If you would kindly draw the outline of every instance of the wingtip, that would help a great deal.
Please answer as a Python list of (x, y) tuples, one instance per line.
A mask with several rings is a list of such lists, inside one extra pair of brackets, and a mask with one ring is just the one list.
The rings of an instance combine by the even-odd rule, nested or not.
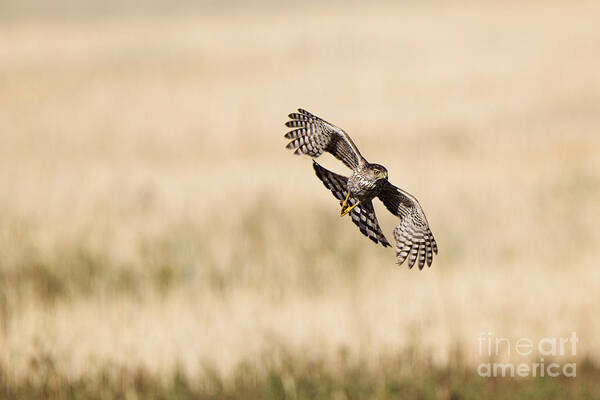
[(320, 180), (322, 176), (322, 167), (313, 159), (312, 158), (313, 164), (313, 170), (314, 170), (317, 177), (319, 177)]
[(314, 115), (305, 109), (301, 108), (298, 108), (298, 112), (301, 114), (306, 115), (304, 116), (314, 117)]

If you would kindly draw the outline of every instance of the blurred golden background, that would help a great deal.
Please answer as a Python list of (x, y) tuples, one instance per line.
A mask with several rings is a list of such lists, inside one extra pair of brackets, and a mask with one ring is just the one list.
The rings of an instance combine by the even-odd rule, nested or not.
[[(15, 398), (44, 393), (46, 398), (68, 398), (74, 386), (89, 394), (118, 382), (107, 396), (127, 394), (145, 398), (138, 379), (173, 393), (167, 375), (184, 381), (192, 394), (242, 396), (260, 383), (286, 398), (300, 398), (314, 368), (333, 380), (317, 393), (336, 398), (386, 397), (392, 393), (378, 378), (399, 379), (399, 393), (416, 398), (452, 397), (462, 390), (464, 375), (484, 361), (476, 341), (482, 331), (509, 338), (579, 335), (577, 362), (598, 379), (600, 294), (598, 207), (600, 203), (600, 5), (596, 2), (447, 2), (274, 4), (153, 2), (140, 11), (138, 3), (62, 2), (40, 7), (31, 2), (0, 4), (0, 207), (0, 394)], [(315, 177), (308, 157), (295, 157), (285, 149), (286, 115), (300, 106), (347, 130), (368, 160), (388, 166), (391, 182), (416, 195), (424, 209), (441, 251), (429, 270), (395, 266), (394, 252), (367, 241), (347, 218), (339, 219), (339, 205)], [(352, 392), (348, 365), (356, 367), (373, 392)], [(430, 382), (420, 376), (434, 369), (459, 369), (458, 382), (435, 375)], [(375, 207), (388, 239), (396, 221), (378, 202)], [(489, 386), (482, 378), (472, 377), (476, 389), (495, 393), (508, 379)], [(336, 172), (348, 174), (329, 154), (319, 160)], [(563, 381), (551, 381), (553, 393), (563, 394)]]

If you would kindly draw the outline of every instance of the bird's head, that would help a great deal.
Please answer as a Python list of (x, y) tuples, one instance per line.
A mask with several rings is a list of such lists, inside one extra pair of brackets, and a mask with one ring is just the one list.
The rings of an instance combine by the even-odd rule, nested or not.
[(369, 166), (369, 170), (375, 180), (379, 180), (388, 179), (388, 173), (387, 169), (383, 166), (378, 164), (370, 164)]

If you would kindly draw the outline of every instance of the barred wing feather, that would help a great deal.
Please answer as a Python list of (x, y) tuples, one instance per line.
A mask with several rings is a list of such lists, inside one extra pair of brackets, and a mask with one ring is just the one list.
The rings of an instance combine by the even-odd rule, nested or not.
[(438, 251), (436, 242), (430, 229), (424, 213), (420, 205), (415, 197), (386, 181), (386, 184), (378, 196), (390, 212), (400, 218), (401, 222), (394, 230), (395, 248), (398, 264), (402, 264), (408, 257), (408, 265), (411, 269), (418, 259), (419, 270), (423, 268), (425, 263), (430, 267), (433, 259), (433, 253), (437, 254)]
[(295, 129), (285, 134), (286, 139), (292, 139), (286, 147), (294, 151), (295, 155), (305, 154), (314, 158), (318, 157), (326, 151), (329, 152), (351, 169), (355, 170), (365, 162), (357, 147), (347, 133), (341, 129), (302, 109), (298, 109), (298, 112), (289, 114), (290, 121), (286, 122), (286, 126)]
[[(391, 246), (385, 237), (378, 223), (374, 209), (370, 200), (360, 204), (352, 209), (350, 213), (353, 223), (360, 229), (361, 233), (376, 243), (380, 243), (385, 247)], [(347, 182), (348, 178), (334, 173), (321, 166), (315, 161), (313, 161), (313, 166), (317, 176), (332, 193), (336, 199), (338, 199), (341, 205), (346, 197), (347, 193)], [(350, 206), (354, 205), (357, 199), (349, 198)]]

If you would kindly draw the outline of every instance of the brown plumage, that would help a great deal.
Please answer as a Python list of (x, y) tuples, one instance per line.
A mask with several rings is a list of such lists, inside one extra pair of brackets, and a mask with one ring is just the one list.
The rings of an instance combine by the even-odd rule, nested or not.
[[(292, 141), (286, 146), (298, 155), (305, 154), (313, 157), (313, 167), (317, 176), (339, 201), (342, 207), (341, 215), (350, 214), (353, 223), (357, 225), (362, 233), (376, 243), (380, 243), (385, 247), (390, 246), (378, 223), (372, 203), (373, 198), (379, 198), (390, 212), (400, 218), (400, 224), (394, 229), (395, 249), (398, 264), (402, 264), (407, 258), (409, 269), (418, 261), (419, 270), (426, 264), (431, 267), (433, 254), (437, 252), (437, 245), (422, 209), (416, 198), (407, 192), (389, 183), (387, 169), (381, 165), (369, 163), (361, 154), (349, 135), (341, 129), (302, 109), (296, 113), (289, 114), (290, 121), (286, 122), (286, 126), (294, 129), (284, 136)], [(352, 170), (352, 174), (348, 177), (333, 173), (319, 165), (314, 159), (320, 156), (326, 150)]]

